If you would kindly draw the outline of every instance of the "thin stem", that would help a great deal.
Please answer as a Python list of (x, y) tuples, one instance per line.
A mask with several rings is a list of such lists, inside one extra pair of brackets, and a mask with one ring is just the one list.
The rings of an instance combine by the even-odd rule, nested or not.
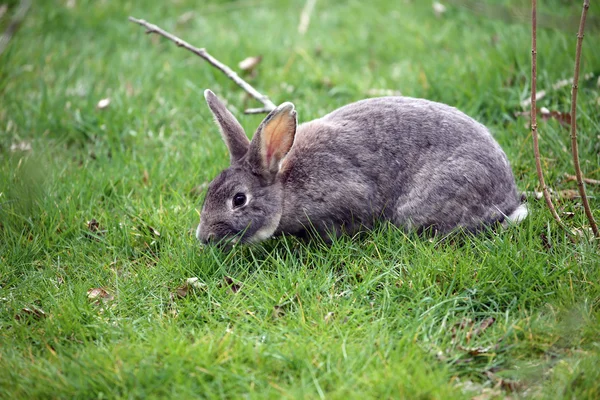
[(570, 130), (572, 153), (576, 176), (577, 184), (581, 198), (585, 213), (596, 238), (600, 238), (600, 234), (598, 227), (591, 211), (586, 193), (584, 182), (580, 166), (577, 138), (576, 125), (577, 97), (581, 55), (585, 24), (587, 14), (589, 7), (589, 0), (584, 0), (583, 7), (577, 38), (576, 53), (575, 60), (574, 75), (572, 87), (571, 108), (571, 123)]
[(536, 0), (532, 0), (532, 55), (531, 78), (531, 132), (533, 141), (536, 169), (538, 177), (546, 203), (553, 217), (560, 226), (570, 235), (570, 233), (563, 224), (561, 219), (557, 213), (552, 201), (551, 196), (545, 182), (542, 169), (540, 155), (538, 139), (536, 104), (537, 66), (537, 43), (536, 39), (537, 33), (537, 27)]
[(226, 65), (222, 63), (211, 55), (203, 48), (196, 48), (183, 40), (153, 24), (149, 23), (144, 20), (137, 19), (133, 17), (129, 17), (129, 21), (133, 22), (145, 27), (147, 34), (156, 33), (174, 42), (177, 46), (182, 47), (204, 59), (210, 64), (225, 74), (228, 78), (232, 80), (252, 97), (262, 103), (265, 107), (258, 109), (254, 109), (246, 110), (246, 113), (255, 113), (260, 112), (267, 113), (275, 109), (276, 105), (266, 96), (259, 92), (239, 76), (239, 75)]

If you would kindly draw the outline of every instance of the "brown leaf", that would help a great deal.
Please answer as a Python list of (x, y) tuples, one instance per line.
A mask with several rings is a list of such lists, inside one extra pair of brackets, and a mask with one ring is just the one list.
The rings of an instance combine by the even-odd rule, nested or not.
[(549, 121), (547, 120), (553, 119), (557, 120), (560, 124), (564, 126), (569, 127), (571, 123), (571, 113), (565, 113), (553, 110), (551, 111), (544, 107), (539, 109), (539, 113), (544, 121)]
[(572, 200), (573, 200), (580, 197), (579, 191), (574, 189), (564, 189), (566, 190), (562, 190), (558, 191), (559, 197), (563, 199)]
[(227, 286), (229, 286), (229, 287), (233, 293), (237, 293), (241, 288), (241, 285), (236, 284), (232, 278), (228, 276), (225, 276), (224, 280)]
[(147, 185), (149, 181), (149, 174), (147, 170), (145, 169), (143, 172), (142, 180), (145, 185)]
[(499, 387), (504, 390), (511, 393), (522, 389), (522, 383), (512, 380), (505, 379), (500, 377), (496, 375), (492, 372), (488, 370), (485, 373), (489, 380), (494, 383), (494, 387)]
[(178, 287), (175, 292), (179, 298), (185, 298), (187, 295), (190, 288), (190, 286), (185, 283), (184, 284)]
[(546, 234), (542, 233), (541, 235), (540, 233), (540, 239), (541, 237), (543, 247), (547, 250), (551, 250), (552, 248), (552, 246)]
[(469, 339), (472, 337), (478, 336), (491, 326), (495, 321), (494, 317), (489, 317), (484, 320), (474, 329), (473, 330), (469, 336), (469, 332), (467, 335), (467, 339)]
[(21, 309), (21, 313), (16, 315), (14, 319), (21, 320), (23, 317), (23, 315), (28, 315), (32, 317), (37, 320), (42, 319), (47, 317), (47, 315), (41, 308), (33, 307), (25, 307)]
[(241, 70), (247, 72), (252, 72), (260, 63), (262, 59), (261, 55), (257, 56), (254, 56), (248, 57), (241, 61), (238, 65)]
[(92, 232), (94, 233), (99, 231), (100, 227), (99, 223), (96, 219), (92, 218), (91, 220), (87, 222), (88, 229)]
[[(538, 108), (536, 113), (543, 121), (547, 121), (553, 119), (558, 121), (562, 126), (569, 127), (571, 123), (571, 117), (570, 113), (555, 111), (557, 110), (549, 110), (544, 107), (540, 107), (542, 108)], [(523, 117), (530, 120), (530, 111), (520, 111), (513, 114), (517, 117)]]
[(87, 296), (90, 301), (97, 305), (102, 303), (106, 303), (110, 302), (114, 300), (114, 296), (107, 291), (106, 289), (102, 288), (92, 288), (87, 291)]
[(195, 277), (191, 277), (186, 280), (182, 285), (177, 288), (175, 292), (178, 297), (182, 298), (186, 297), (190, 289), (202, 290), (202, 289), (206, 288), (206, 284), (199, 281), (199, 278)]
[(275, 305), (273, 308), (273, 318), (280, 318), (284, 317), (286, 313), (283, 306), (279, 305)]

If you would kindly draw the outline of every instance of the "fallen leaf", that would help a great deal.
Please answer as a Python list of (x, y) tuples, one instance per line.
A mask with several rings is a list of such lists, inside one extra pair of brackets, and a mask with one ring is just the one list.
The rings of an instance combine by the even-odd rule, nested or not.
[(573, 228), (571, 231), (575, 236), (583, 238), (594, 238), (594, 234), (592, 229), (591, 227), (587, 227), (582, 229), (578, 228)]
[(109, 106), (111, 101), (110, 98), (104, 98), (99, 101), (97, 105), (97, 109), (105, 109)]
[(329, 323), (332, 319), (334, 316), (334, 312), (328, 312), (325, 316), (324, 318), (324, 322), (327, 323)]
[[(553, 84), (552, 85), (552, 89), (557, 90), (569, 85), (572, 85), (573, 81), (572, 77), (568, 79), (562, 79), (557, 81)], [(594, 73), (588, 73), (583, 75), (581, 81), (584, 82), (589, 80), (593, 78), (594, 77)]]
[(103, 288), (92, 288), (87, 291), (88, 300), (92, 301), (96, 305), (103, 303), (107, 303), (114, 300), (114, 296), (107, 291)]
[(147, 225), (147, 228), (149, 232), (153, 235), (157, 237), (159, 237), (161, 236), (160, 232), (153, 227), (149, 225)]
[(497, 348), (497, 346), (487, 347), (466, 347), (459, 345), (457, 347), (459, 350), (467, 352), (468, 354), (472, 356), (476, 356), (489, 353), (493, 351)]
[(547, 121), (551, 119), (557, 120), (561, 125), (569, 127), (571, 123), (571, 113), (565, 113), (553, 110), (551, 111), (544, 107), (541, 107), (539, 110), (542, 120)]
[(546, 234), (542, 233), (541, 235), (540, 233), (540, 239), (541, 237), (543, 247), (547, 250), (551, 250), (552, 248), (552, 246)]
[(573, 200), (580, 197), (580, 194), (578, 190), (572, 189), (566, 189), (558, 191), (558, 194), (560, 198), (569, 200)]
[(32, 147), (30, 142), (22, 141), (20, 142), (11, 144), (10, 149), (11, 152), (16, 152), (18, 151), (23, 152), (27, 152), (32, 150)]
[[(569, 128), (571, 121), (571, 117), (570, 113), (565, 113), (553, 110), (553, 111), (549, 110), (544, 107), (540, 107), (542, 108), (537, 108), (537, 115), (540, 116), (541, 120), (546, 122), (552, 119), (558, 121), (562, 125)], [(521, 111), (513, 113), (517, 117), (523, 117), (526, 119), (530, 119), (530, 111)]]
[(178, 287), (175, 291), (175, 292), (179, 298), (185, 298), (189, 292), (190, 286), (185, 283), (184, 284)]
[(248, 57), (241, 61), (238, 65), (239, 67), (242, 71), (251, 72), (256, 68), (261, 61), (262, 60), (262, 56), (260, 55), (258, 56), (254, 56)]
[(145, 169), (143, 172), (143, 178), (142, 176), (143, 183), (147, 185), (149, 181), (149, 174), (147, 170)]
[(88, 229), (92, 232), (94, 232), (94, 233), (99, 231), (100, 225), (98, 221), (96, 219), (92, 218), (91, 220), (87, 222)]
[(438, 2), (434, 2), (432, 5), (434, 14), (436, 17), (440, 17), (440, 16), (447, 11), (446, 6)]
[(284, 317), (286, 313), (282, 305), (275, 305), (273, 308), (273, 318), (280, 318)]
[(227, 285), (231, 290), (233, 293), (237, 293), (241, 288), (241, 285), (236, 284), (232, 278), (228, 276), (225, 276), (224, 280)]
[(20, 320), (22, 319), (22, 315), (28, 315), (38, 320), (47, 317), (47, 315), (42, 309), (35, 307), (25, 307), (21, 309), (21, 313), (16, 315), (14, 319)]
[(177, 288), (175, 292), (178, 297), (182, 298), (186, 297), (190, 289), (201, 290), (206, 289), (206, 284), (202, 282), (196, 277), (192, 277), (187, 279), (182, 285)]
[(484, 319), (481, 323), (470, 332), (467, 333), (467, 341), (469, 341), (472, 337), (476, 337), (482, 333), (492, 325), (495, 321), (494, 317), (491, 317)]
[(496, 375), (492, 372), (488, 370), (485, 373), (489, 380), (493, 382), (495, 387), (499, 387), (504, 390), (508, 392), (514, 392), (522, 388), (522, 384), (519, 382), (502, 378)]
[[(530, 107), (531, 103), (531, 96), (529, 96), (529, 97), (521, 101), (520, 105), (524, 108)], [(541, 99), (546, 95), (546, 91), (545, 90), (541, 90), (536, 92), (536, 101), (540, 100)]]

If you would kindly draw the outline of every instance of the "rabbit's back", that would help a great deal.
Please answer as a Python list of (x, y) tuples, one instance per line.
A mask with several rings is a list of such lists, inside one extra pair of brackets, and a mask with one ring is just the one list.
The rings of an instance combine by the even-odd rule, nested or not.
[(360, 101), (343, 107), (319, 119), (300, 125), (292, 149), (284, 161), (282, 177), (284, 184), (284, 211), (279, 231), (288, 232), (301, 229), (308, 224), (325, 229), (343, 229), (352, 231), (361, 226), (370, 226), (376, 217), (385, 217), (400, 226), (424, 228), (431, 226), (444, 232), (461, 226), (471, 230), (501, 219), (514, 211), (520, 203), (511, 169), (505, 154), (484, 126), (453, 107), (430, 101), (405, 97), (386, 97)]

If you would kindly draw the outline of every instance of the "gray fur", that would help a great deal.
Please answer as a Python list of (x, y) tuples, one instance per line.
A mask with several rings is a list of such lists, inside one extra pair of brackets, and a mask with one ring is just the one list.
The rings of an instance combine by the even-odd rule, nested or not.
[[(343, 107), (321, 118), (298, 126), (292, 148), (280, 164), (280, 169), (272, 181), (256, 173), (256, 162), (246, 155), (235, 161), (210, 184), (202, 210), (197, 235), (202, 242), (234, 237), (236, 241), (250, 242), (264, 240), (265, 233), (303, 235), (311, 228), (323, 235), (349, 233), (372, 226), (376, 219), (389, 220), (399, 227), (418, 230), (431, 229), (437, 232), (446, 233), (458, 228), (474, 231), (504, 220), (520, 206), (520, 199), (509, 163), (503, 151), (484, 126), (453, 107), (427, 100), (404, 97), (385, 97), (360, 101)], [(232, 210), (232, 198), (239, 190), (252, 196), (246, 206)], [(276, 225), (271, 233), (267, 227)]]

